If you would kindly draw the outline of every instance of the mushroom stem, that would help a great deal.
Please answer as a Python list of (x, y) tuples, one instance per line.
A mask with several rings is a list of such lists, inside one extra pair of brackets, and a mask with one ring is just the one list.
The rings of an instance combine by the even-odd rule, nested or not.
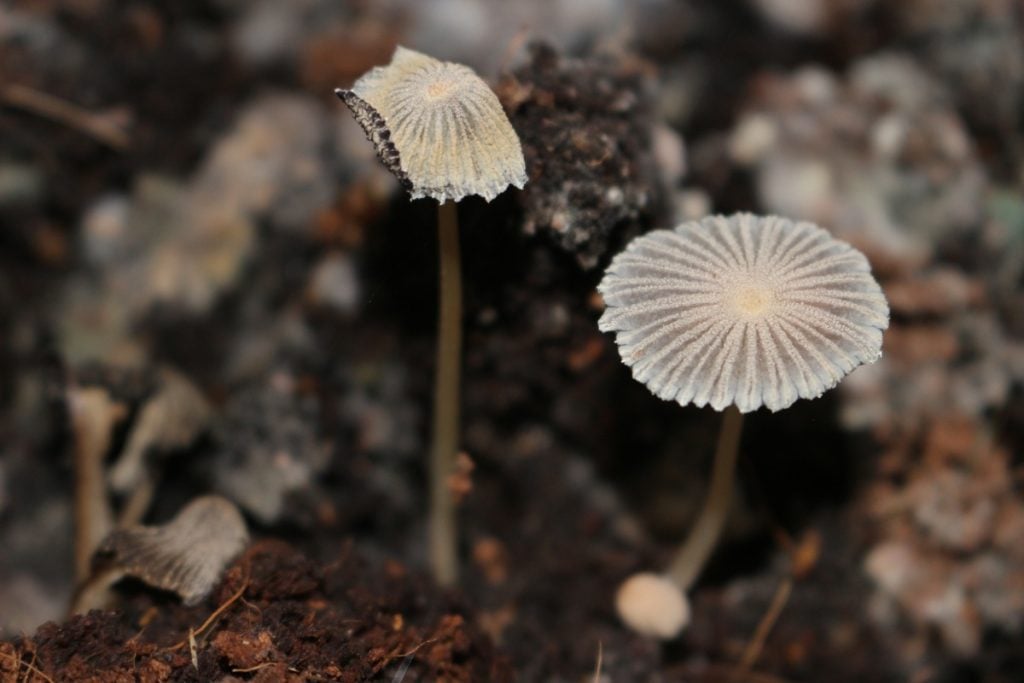
[(126, 408), (113, 400), (105, 390), (93, 387), (88, 388), (72, 387), (67, 394), (68, 408), (74, 433), (74, 467), (75, 471), (74, 502), (74, 555), (75, 581), (82, 581), (89, 576), (93, 552), (113, 525), (106, 483), (103, 460), (110, 446), (114, 427), (126, 415)]
[(701, 512), (688, 537), (673, 559), (667, 573), (683, 591), (688, 591), (697, 579), (716, 545), (730, 508), (743, 416), (734, 404), (725, 409), (714, 460), (710, 487)]
[(442, 585), (452, 586), (457, 579), (455, 504), (450, 487), (450, 477), (454, 472), (458, 442), (459, 420), (459, 394), (462, 315), (462, 291), (459, 240), (456, 204), (450, 200), (439, 204), (438, 217), (440, 269), (439, 307), (439, 332), (435, 384), (433, 435), (430, 477), (429, 550), (431, 567), (436, 580)]

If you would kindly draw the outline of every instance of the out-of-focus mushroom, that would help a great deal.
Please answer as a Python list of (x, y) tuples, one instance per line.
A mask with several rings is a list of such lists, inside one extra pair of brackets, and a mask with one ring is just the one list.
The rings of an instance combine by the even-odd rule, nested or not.
[(128, 413), (127, 406), (111, 397), (108, 391), (100, 387), (85, 387), (73, 385), (66, 392), (67, 405), (74, 436), (74, 465), (75, 471), (74, 516), (75, 531), (74, 560), (76, 580), (81, 581), (88, 575), (90, 559), (97, 546), (110, 530), (113, 524), (105, 479), (103, 461), (110, 447), (114, 428)]
[(130, 525), (139, 521), (145, 513), (151, 499), (155, 475), (147, 459), (149, 455), (171, 453), (188, 447), (208, 425), (212, 411), (204, 396), (187, 378), (172, 369), (165, 368), (160, 371), (160, 384), (156, 391), (142, 406), (129, 433), (126, 444), (108, 476), (111, 487), (116, 493), (131, 494), (120, 516), (121, 525)]
[(233, 503), (219, 496), (204, 496), (193, 500), (166, 524), (158, 526), (135, 526), (114, 530), (100, 545), (93, 562), (94, 568), (90, 579), (78, 592), (72, 612), (77, 613), (104, 604), (108, 587), (125, 577), (136, 578), (151, 586), (178, 594), (186, 605), (196, 604), (210, 592), (227, 566), (246, 546), (249, 538), (245, 521)]
[(689, 623), (690, 613), (689, 604), (684, 595), (669, 577), (647, 572), (641, 572), (633, 575), (620, 585), (616, 595), (616, 609), (623, 621), (635, 631), (665, 639), (674, 637)]
[[(611, 263), (599, 287), (607, 307), (599, 322), (600, 330), (614, 332), (622, 361), (631, 367), (633, 376), (661, 398), (725, 411), (708, 496), (693, 529), (666, 573), (682, 594), (692, 586), (716, 543), (729, 508), (743, 414), (764, 406), (777, 412), (801, 398), (817, 398), (860, 364), (876, 361), (881, 355), (882, 331), (888, 327), (889, 307), (864, 255), (811, 223), (739, 213), (729, 217), (715, 216), (637, 237)], [(664, 632), (646, 631), (654, 636), (667, 637)]]
[(336, 90), (365, 131), (380, 158), (413, 198), (429, 197), (439, 202), (440, 308), (431, 465), (430, 560), (435, 577), (443, 584), (455, 583), (457, 572), (454, 502), (448, 484), (458, 449), (459, 393), (462, 312), (461, 273), (456, 202), (469, 195), (478, 195), (489, 201), (512, 185), (521, 189), (527, 181), (521, 143), (492, 89), (467, 66), (444, 61), (398, 46), (389, 65), (372, 69), (356, 81), (351, 90)]

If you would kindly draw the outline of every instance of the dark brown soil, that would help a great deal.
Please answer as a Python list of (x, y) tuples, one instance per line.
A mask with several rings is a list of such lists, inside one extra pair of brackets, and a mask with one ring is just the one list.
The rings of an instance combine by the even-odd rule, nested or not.
[[(43, 187), (0, 203), (0, 584), (0, 617), (17, 602), (5, 588), (28, 577), (51, 604), (71, 592), (72, 436), (64, 394), (70, 383), (103, 385), (130, 409), (107, 455), (113, 461), (164, 365), (185, 374), (210, 400), (217, 417), (200, 439), (165, 466), (147, 523), (166, 520), (195, 495), (232, 490), (237, 475), (290, 462), (302, 474), (270, 513), (242, 503), (254, 542), (205, 601), (193, 607), (129, 581), (119, 586), (117, 611), (88, 613), (0, 640), (0, 681), (368, 681), (698, 683), (730, 680), (782, 585), (793, 588), (746, 681), (1012, 683), (1024, 680), (1022, 632), (966, 608), (949, 622), (974, 626), (975, 650), (949, 647), (928, 603), (900, 594), (887, 607), (864, 567), (867, 552), (888, 537), (928, 545), (916, 509), (873, 512), (873, 496), (902, 501), (910, 484), (949, 474), (998, 481), (997, 495), (966, 485), (962, 497), (999, 498), (1001, 529), (1024, 519), (1024, 386), (974, 410), (928, 405), (929, 391), (984, 360), (1010, 369), (1009, 345), (1024, 336), (1024, 269), (996, 237), (1024, 229), (1019, 183), (1024, 82), (1011, 67), (997, 85), (968, 67), (998, 47), (1002, 29), (983, 20), (1000, 2), (972, 2), (968, 18), (925, 29), (897, 3), (830, 3), (835, 15), (817, 35), (792, 35), (760, 18), (752, 2), (628, 3), (659, 8), (625, 50), (596, 55), (584, 40), (571, 55), (534, 43), (492, 82), (522, 140), (531, 183), (490, 203), (468, 198), (459, 208), (466, 287), (462, 445), (471, 464), (460, 509), (462, 574), (458, 590), (442, 591), (423, 574), (425, 487), (436, 311), (435, 206), (408, 200), (351, 150), (338, 122), (350, 116), (330, 92), (386, 58), (413, 30), (409, 12), (382, 10), (363, 0), (287, 4), (301, 43), (266, 62), (240, 56), (235, 35), (249, 3), (232, 0), (16, 0), (7, 4), (43, 28), (8, 41), (0, 24), (0, 87), (12, 82), (73, 101), (87, 111), (130, 114), (130, 145), (120, 150), (74, 127), (0, 102), (0, 162), (30, 169)], [(939, 115), (961, 119), (1004, 214), (986, 214), (918, 261), (868, 253), (895, 311), (886, 339), (885, 416), (870, 427), (847, 427), (838, 391), (775, 415), (753, 414), (745, 425), (738, 501), (724, 540), (694, 592), (694, 622), (679, 640), (665, 645), (631, 634), (615, 617), (611, 596), (625, 575), (661, 565), (690, 525), (702, 496), (719, 414), (658, 401), (633, 379), (596, 323), (602, 304), (594, 289), (602, 268), (629, 237), (672, 221), (675, 192), (698, 189), (714, 211), (760, 210), (756, 173), (730, 160), (728, 137), (742, 114), (776, 101), (763, 94), (803, 64), (822, 65), (840, 84), (859, 59), (888, 51), (904, 52), (947, 87), (949, 104)], [(83, 216), (110, 192), (137, 204), (136, 189), (155, 174), (185, 185), (267, 90), (302, 101), (327, 133), (280, 164), (298, 174), (313, 167), (330, 180), (327, 196), (298, 201), (312, 216), (290, 222), (279, 215), (296, 188), (269, 187), (267, 204), (248, 211), (252, 253), (204, 309), (171, 297), (136, 314), (126, 326), (142, 357), (130, 372), (109, 358), (81, 365), (63, 356), (74, 293), (123, 266), (86, 254)], [(997, 577), (971, 578), (1000, 599), (1019, 599), (1023, 564), (1006, 538), (991, 548)], [(332, 256), (353, 267), (355, 305), (331, 306), (309, 275)], [(689, 172), (667, 184), (658, 165), (653, 128), (661, 125), (685, 141)], [(936, 425), (963, 424), (987, 444), (936, 464)], [(260, 150), (287, 148), (296, 132), (281, 124), (251, 142), (256, 151), (225, 183), (260, 165)], [(128, 242), (127, 252), (166, 247), (177, 260), (203, 262), (175, 225), (152, 244)], [(916, 275), (932, 268), (955, 270), (968, 292), (959, 304)], [(973, 550), (941, 548), (933, 564), (956, 569), (973, 559)], [(927, 378), (909, 398), (898, 392), (916, 367)], [(885, 169), (909, 178), (926, 172), (899, 158)], [(850, 103), (835, 131), (869, 116)], [(836, 138), (814, 153), (824, 159), (847, 140)], [(965, 311), (991, 317), (992, 327), (975, 327)], [(159, 274), (128, 272), (143, 289)], [(100, 289), (112, 311), (124, 298)]]
[(137, 587), (121, 612), (94, 611), (60, 624), (45, 624), (32, 639), (21, 639), (0, 651), (7, 663), (2, 681), (40, 680), (35, 671), (47, 672), (51, 679), (73, 681), (337, 681), (348, 682), (381, 680), (512, 681), (512, 670), (507, 660), (499, 655), (465, 608), (435, 592), (425, 581), (394, 561), (375, 566), (358, 557), (351, 544), (344, 544), (335, 561), (320, 566), (280, 541), (266, 541), (255, 544), (229, 569), (221, 586), (201, 605), (187, 609), (168, 596), (158, 596)]

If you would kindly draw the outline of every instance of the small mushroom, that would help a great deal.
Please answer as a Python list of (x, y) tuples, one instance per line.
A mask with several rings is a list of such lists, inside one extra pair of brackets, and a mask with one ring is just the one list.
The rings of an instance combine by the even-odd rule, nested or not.
[(677, 584), (667, 577), (649, 572), (641, 572), (633, 575), (620, 585), (616, 595), (616, 608), (623, 621), (635, 631), (665, 639), (674, 637), (689, 623), (690, 613), (689, 603)]
[[(729, 217), (713, 216), (680, 225), (673, 230), (658, 230), (634, 239), (610, 264), (599, 287), (607, 307), (598, 324), (602, 331), (614, 332), (622, 361), (632, 369), (633, 376), (661, 398), (725, 411), (708, 496), (694, 527), (665, 575), (684, 593), (691, 588), (718, 540), (729, 507), (743, 415), (764, 406), (773, 412), (788, 407), (799, 398), (817, 398), (860, 364), (873, 362), (881, 356), (882, 331), (888, 327), (889, 307), (864, 255), (813, 224), (780, 218), (738, 214)], [(620, 613), (632, 627), (658, 637), (672, 637), (676, 634), (643, 627), (620, 602)]]
[(127, 416), (129, 410), (125, 404), (115, 400), (106, 389), (99, 387), (85, 387), (73, 384), (66, 391), (67, 408), (74, 434), (74, 458), (75, 480), (74, 503), (74, 560), (76, 581), (81, 581), (88, 575), (90, 559), (97, 546), (113, 526), (113, 516), (108, 498), (103, 461), (110, 447), (115, 426)]
[(96, 553), (92, 578), (79, 590), (72, 612), (78, 613), (103, 603), (107, 589), (125, 576), (136, 578), (151, 586), (177, 593), (186, 605), (196, 604), (210, 592), (227, 566), (246, 546), (249, 538), (245, 521), (234, 504), (218, 495), (195, 498), (170, 521), (161, 526), (136, 526), (115, 530), (103, 541)]
[(721, 410), (733, 404), (744, 414), (764, 405), (774, 412), (787, 407), (800, 398), (817, 398), (857, 366), (879, 359), (883, 331), (888, 325), (888, 306), (863, 254), (813, 224), (740, 213), (731, 217), (715, 216), (680, 225), (674, 230), (658, 230), (637, 238), (613, 260), (599, 288), (608, 307), (599, 321), (600, 330), (614, 332), (623, 362), (631, 367), (635, 378), (663, 399)]
[(183, 375), (169, 368), (160, 371), (160, 384), (156, 391), (142, 406), (127, 437), (127, 442), (108, 476), (111, 489), (118, 493), (131, 495), (120, 516), (121, 525), (130, 525), (139, 521), (145, 513), (151, 499), (156, 475), (146, 457), (152, 454), (165, 455), (188, 447), (208, 425), (212, 412), (208, 402), (196, 386)]
[(460, 200), (469, 195), (479, 195), (490, 201), (511, 185), (521, 189), (526, 183), (525, 163), (519, 140), (495, 94), (471, 68), (460, 64), (441, 61), (422, 53), (398, 46), (388, 66), (375, 68), (359, 78), (350, 90), (337, 89), (336, 93), (351, 110), (373, 144), (380, 159), (409, 192), (412, 199), (430, 197), (441, 203)]
[(385, 166), (394, 174), (413, 199), (428, 197), (439, 201), (440, 308), (430, 475), (431, 483), (429, 526), (430, 563), (436, 579), (443, 585), (453, 584), (457, 577), (455, 506), (447, 481), (454, 472), (458, 449), (459, 387), (462, 323), (461, 263), (455, 202), (469, 195), (478, 195), (489, 201), (512, 185), (521, 189), (527, 181), (521, 143), (492, 89), (467, 66), (442, 61), (403, 47), (397, 48), (389, 65), (375, 68), (359, 78), (350, 90), (339, 89), (335, 91), (355, 115)]

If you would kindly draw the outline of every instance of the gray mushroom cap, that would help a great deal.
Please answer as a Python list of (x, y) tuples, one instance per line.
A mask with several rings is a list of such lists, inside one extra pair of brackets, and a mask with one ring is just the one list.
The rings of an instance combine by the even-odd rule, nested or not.
[(474, 193), (490, 201), (510, 185), (521, 189), (526, 184), (525, 162), (519, 140), (493, 90), (468, 66), (438, 60), (424, 54), (399, 46), (389, 65), (372, 69), (356, 81), (351, 90), (335, 90), (351, 110), (373, 144), (380, 159), (410, 193), (411, 198), (431, 197), (441, 202), (448, 200), (458, 201)]
[(817, 398), (860, 364), (873, 362), (881, 356), (882, 331), (888, 327), (889, 307), (864, 255), (814, 224), (772, 216), (738, 215), (712, 216), (668, 230), (657, 230), (634, 239), (611, 263), (599, 287), (607, 307), (598, 324), (602, 331), (614, 332), (622, 361), (632, 368), (633, 376), (660, 398), (722, 410), (733, 403), (743, 413), (765, 406), (774, 412), (789, 406), (799, 398)]
[(114, 530), (97, 550), (102, 564), (109, 566), (119, 573), (137, 578), (152, 586), (177, 593), (187, 605), (195, 604), (208, 594), (220, 579), (225, 568), (247, 545), (249, 538), (245, 520), (233, 503), (219, 496), (204, 496), (195, 499), (182, 509), (175, 518), (161, 526), (137, 526)]

